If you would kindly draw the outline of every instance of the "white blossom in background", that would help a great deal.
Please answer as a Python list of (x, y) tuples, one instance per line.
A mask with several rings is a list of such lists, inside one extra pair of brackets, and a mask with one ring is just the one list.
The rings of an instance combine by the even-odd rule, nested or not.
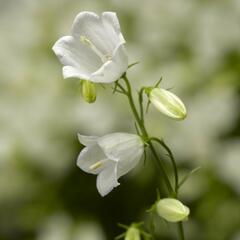
[(109, 83), (118, 80), (127, 69), (128, 67), (128, 58), (124, 47), (125, 41), (122, 35), (118, 19), (116, 13), (112, 12), (103, 12), (101, 16), (99, 16), (92, 12), (82, 12), (77, 15), (74, 21), (72, 28), (71, 35), (60, 38), (53, 47), (53, 50), (63, 65), (63, 74), (64, 78), (74, 77), (98, 83)]
[(78, 167), (84, 171), (88, 173), (94, 174), (98, 174), (97, 179), (97, 188), (101, 196), (105, 196), (114, 188), (119, 185), (118, 179), (127, 173), (135, 167), (139, 162), (142, 156), (144, 149), (144, 144), (142, 140), (138, 135), (125, 133), (112, 133), (102, 137), (78, 135), (79, 140), (82, 144), (86, 146), (79, 155), (77, 162)]

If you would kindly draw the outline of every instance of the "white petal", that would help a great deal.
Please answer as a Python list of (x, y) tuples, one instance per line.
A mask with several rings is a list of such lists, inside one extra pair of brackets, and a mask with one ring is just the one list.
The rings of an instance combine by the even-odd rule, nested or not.
[(76, 67), (68, 66), (64, 66), (62, 70), (63, 72), (63, 77), (66, 78), (77, 78), (87, 80), (89, 80), (90, 75), (82, 72), (77, 69)]
[(78, 135), (79, 142), (85, 146), (88, 146), (96, 144), (97, 141), (99, 137), (95, 136), (87, 136), (79, 134)]
[(120, 25), (117, 16), (118, 15), (114, 12), (106, 12), (102, 13), (102, 21), (105, 26), (108, 33), (111, 37), (114, 42), (115, 46), (117, 47), (121, 44), (125, 43), (125, 40), (123, 36), (122, 35)]
[(124, 175), (126, 174), (134, 168), (135, 168), (140, 161), (142, 157), (144, 149), (136, 146), (134, 147), (133, 145), (132, 149), (129, 149), (127, 153), (126, 151), (124, 155), (123, 153), (117, 165), (117, 178), (119, 178)]
[(84, 36), (85, 37), (93, 43), (95, 47), (99, 50), (105, 55), (111, 53), (117, 46), (120, 42), (119, 39), (119, 34), (114, 30), (117, 28), (117, 24), (115, 20), (114, 22), (114, 26), (112, 26), (113, 22), (109, 18), (109, 14), (105, 14), (103, 15), (103, 19), (94, 13), (92, 12), (80, 12), (76, 17), (73, 24), (72, 29), (72, 35), (76, 37), (76, 38), (80, 38), (80, 36)]
[(103, 196), (107, 195), (110, 191), (111, 192), (113, 188), (117, 187), (119, 184), (117, 180), (116, 168), (116, 164), (112, 163), (110, 165), (101, 172), (99, 174), (97, 177), (97, 188), (102, 197)]
[(80, 40), (76, 39), (71, 36), (66, 36), (61, 38), (53, 45), (53, 50), (63, 65), (74, 67), (78, 71), (74, 70), (74, 74), (73, 73), (73, 69), (71, 69), (72, 73), (70, 73), (68, 68), (66, 75), (76, 75), (76, 73), (84, 75), (89, 76), (89, 74), (97, 70), (102, 64), (101, 59), (94, 53), (92, 49), (85, 45), (80, 42)]
[(90, 78), (91, 81), (94, 82), (98, 83), (99, 82), (104, 83), (108, 83), (113, 82), (119, 79), (127, 69), (128, 67), (128, 58), (126, 52), (126, 51), (123, 45), (121, 45), (115, 50), (117, 51), (114, 51), (112, 59), (103, 64), (102, 67), (95, 72), (94, 72)]
[(77, 160), (77, 166), (87, 173), (96, 174), (97, 174), (102, 171), (105, 166), (106, 165), (99, 165), (99, 167), (97, 168), (91, 168), (91, 167), (100, 161), (106, 159), (106, 156), (98, 145), (90, 145), (92, 146), (86, 147), (80, 152), (80, 153)]
[(101, 147), (103, 151), (108, 157), (109, 158), (116, 161), (121, 161), (130, 156), (132, 156), (133, 152), (138, 152), (139, 148), (141, 153), (143, 150), (143, 143), (139, 136), (134, 134), (122, 133), (113, 133), (104, 136), (98, 139), (98, 143), (100, 147)]

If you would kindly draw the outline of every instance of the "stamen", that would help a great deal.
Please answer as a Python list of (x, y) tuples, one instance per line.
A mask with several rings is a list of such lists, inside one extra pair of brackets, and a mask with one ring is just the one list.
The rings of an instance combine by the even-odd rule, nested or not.
[(95, 170), (99, 168), (103, 165), (103, 161), (101, 160), (99, 161), (98, 162), (94, 164), (89, 167), (90, 170)]
[(97, 55), (101, 58), (102, 62), (104, 63), (109, 60), (111, 60), (112, 56), (111, 54), (106, 54), (104, 55), (101, 51), (100, 52), (97, 48), (88, 38), (85, 37), (87, 36), (80, 36), (80, 42), (81, 42), (91, 48), (96, 54)]

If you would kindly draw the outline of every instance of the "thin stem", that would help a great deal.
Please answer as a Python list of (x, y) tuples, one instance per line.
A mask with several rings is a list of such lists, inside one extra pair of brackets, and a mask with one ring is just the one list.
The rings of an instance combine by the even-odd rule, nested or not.
[(137, 123), (138, 124), (140, 129), (141, 129), (143, 136), (143, 137), (147, 137), (148, 135), (146, 130), (143, 124), (142, 123), (141, 118), (140, 118), (133, 99), (131, 86), (126, 75), (126, 73), (123, 77), (124, 80), (126, 84), (127, 88), (127, 95), (131, 109), (133, 113)]
[(156, 141), (158, 143), (166, 150), (171, 161), (173, 167), (175, 179), (175, 193), (177, 198), (178, 190), (178, 184), (179, 186), (178, 182), (179, 180), (177, 167), (176, 162), (174, 158), (173, 154), (169, 147), (165, 144), (165, 142), (155, 137), (152, 137), (150, 140)]
[[(158, 167), (162, 173), (168, 190), (169, 194), (173, 193), (176, 197), (177, 195), (178, 179), (177, 167), (175, 162), (174, 157), (170, 149), (164, 142), (159, 139), (155, 138), (149, 138), (149, 136), (144, 124), (144, 118), (143, 114), (142, 103), (143, 99), (142, 98), (143, 90), (140, 91), (139, 95), (140, 113), (140, 117), (137, 110), (133, 99), (131, 86), (127, 77), (125, 73), (122, 77), (122, 78), (125, 82), (127, 89), (124, 88), (118, 83), (124, 90), (125, 95), (128, 97), (129, 103), (137, 124), (139, 128), (141, 131), (143, 139), (147, 142), (156, 162)], [(169, 180), (169, 178), (163, 165), (151, 141), (152, 140), (156, 141), (160, 143), (162, 147), (164, 147), (168, 154), (172, 162), (174, 168), (175, 180), (175, 192)], [(179, 240), (185, 240), (184, 233), (184, 231), (182, 222), (180, 222), (176, 225), (178, 225), (178, 230)]]
[(180, 223), (177, 223), (178, 229), (179, 240), (185, 240), (184, 234), (184, 230), (182, 222), (178, 222)]
[(157, 153), (152, 143), (150, 141), (149, 143), (149, 147), (152, 152), (152, 153), (157, 161), (156, 160), (157, 165), (162, 173), (167, 187), (170, 194), (175, 194), (175, 193), (172, 187), (167, 174), (165, 169), (160, 159), (159, 158)]
[(141, 120), (143, 125), (144, 123), (144, 118), (143, 103), (143, 95), (145, 87), (144, 89), (144, 87), (142, 88), (141, 89), (139, 93), (139, 100), (140, 114)]
[[(140, 118), (133, 99), (131, 86), (125, 73), (123, 77), (127, 87), (127, 95), (131, 109), (133, 113), (137, 123), (141, 131), (143, 136), (142, 137), (147, 140), (149, 139), (149, 136), (145, 127)], [(173, 193), (174, 193), (174, 191), (169, 180), (169, 178), (163, 165), (159, 158), (157, 153), (152, 143), (148, 141), (149, 147), (156, 161), (158, 167), (162, 173), (164, 179), (167, 187), (170, 194)]]

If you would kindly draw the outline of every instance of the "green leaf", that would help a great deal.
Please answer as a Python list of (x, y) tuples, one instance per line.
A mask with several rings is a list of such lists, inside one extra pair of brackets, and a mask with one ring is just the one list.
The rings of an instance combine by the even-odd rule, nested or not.
[(188, 179), (190, 177), (199, 170), (202, 168), (200, 166), (196, 168), (191, 171), (180, 181), (178, 185), (178, 189), (180, 189), (180, 188)]
[(137, 62), (135, 62), (129, 65), (128, 68), (129, 69), (134, 66), (140, 63), (138, 60)]
[(163, 77), (160, 77), (160, 78), (157, 83), (156, 83), (154, 87), (158, 87), (161, 82), (163, 79)]

